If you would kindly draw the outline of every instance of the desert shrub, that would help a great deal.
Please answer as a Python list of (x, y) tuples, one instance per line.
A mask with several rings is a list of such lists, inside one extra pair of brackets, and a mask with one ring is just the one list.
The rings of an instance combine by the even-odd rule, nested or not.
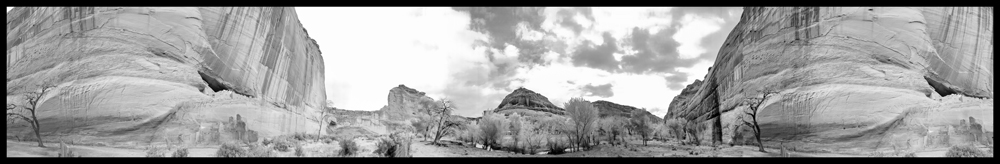
[(339, 141), (339, 144), (341, 149), (338, 155), (342, 156), (343, 157), (347, 157), (355, 155), (358, 151), (359, 149), (358, 145), (352, 140), (346, 139), (345, 140)]
[(179, 148), (173, 152), (172, 157), (178, 158), (187, 157), (189, 153), (187, 148)]
[(294, 153), (295, 156), (297, 157), (301, 157), (305, 156), (303, 150), (304, 149), (300, 146), (296, 146)]
[(945, 156), (948, 157), (987, 157), (987, 153), (983, 151), (971, 146), (953, 146), (946, 152)]
[(266, 138), (262, 140), (261, 143), (262, 144), (266, 146), (271, 146), (269, 145), (273, 142), (272, 139), (268, 139)]
[(295, 144), (290, 141), (283, 139), (276, 139), (271, 141), (271, 147), (275, 150), (282, 152), (287, 152), (291, 150), (296, 144)]
[(387, 138), (381, 138), (379, 142), (375, 143), (377, 148), (374, 152), (374, 153), (383, 157), (395, 157), (395, 153), (397, 148), (399, 148), (399, 146), (396, 142), (391, 139)]
[(271, 149), (262, 145), (256, 144), (251, 144), (249, 148), (246, 152), (246, 157), (276, 157), (276, 153)]
[(563, 154), (568, 147), (569, 149), (569, 144), (566, 143), (560, 139), (555, 139), (559, 137), (551, 137), (550, 135), (546, 141), (547, 148), (549, 149), (549, 153), (547, 154)]
[(146, 152), (146, 157), (166, 157), (166, 154), (167, 150), (163, 148), (159, 147), (150, 147), (152, 148), (148, 148)]
[(410, 151), (409, 147), (412, 139), (399, 133), (395, 133), (386, 138), (381, 138), (379, 142), (376, 143), (377, 149), (373, 152), (377, 155), (384, 157), (410, 157)]
[(216, 153), (216, 157), (223, 157), (227, 158), (240, 157), (245, 157), (246, 153), (246, 151), (239, 146), (235, 144), (229, 143), (225, 143), (227, 144), (224, 144), (218, 149)]
[(913, 152), (909, 153), (903, 156), (909, 158), (913, 158), (918, 157), (914, 154), (916, 153), (911, 153)]

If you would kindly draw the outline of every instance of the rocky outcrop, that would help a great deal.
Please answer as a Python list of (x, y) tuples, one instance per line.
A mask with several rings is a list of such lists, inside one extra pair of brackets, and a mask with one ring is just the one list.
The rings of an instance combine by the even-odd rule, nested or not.
[(522, 87), (517, 89), (513, 91), (504, 98), (494, 112), (513, 109), (526, 109), (531, 110), (551, 113), (558, 114), (564, 114), (565, 110), (559, 107), (554, 105), (544, 96)]
[[(38, 90), (37, 85), (58, 85), (56, 89), (46, 95), (40, 102), (39, 119), (48, 126), (42, 129), (44, 134), (57, 135), (122, 136), (141, 128), (163, 133), (194, 133), (209, 126), (221, 129), (210, 122), (224, 122), (232, 115), (241, 114), (245, 119), (246, 125), (264, 137), (287, 133), (313, 131), (318, 128), (316, 119), (325, 101), (323, 62), (318, 47), (298, 21), (294, 9), (275, 7), (207, 7), (203, 8), (107, 7), (18, 7), (7, 13), (7, 79), (8, 100), (18, 100), (18, 95)], [(201, 104), (198, 108), (178, 108), (184, 102), (214, 102), (216, 92), (234, 93), (246, 98), (237, 103), (222, 105)], [(150, 123), (155, 120), (185, 120), (181, 125), (201, 125), (165, 131), (157, 126), (170, 123)], [(137, 140), (125, 137), (113, 142)], [(170, 118), (178, 115), (185, 118)]]
[(389, 90), (387, 105), (380, 109), (384, 114), (387, 120), (402, 120), (415, 119), (418, 114), (427, 113), (428, 106), (436, 100), (429, 97), (423, 92), (417, 90), (401, 84), (400, 85)]
[(992, 66), (992, 8), (963, 7), (913, 8), (852, 7), (792, 7), (766, 8), (750, 7), (744, 9), (743, 16), (722, 47), (713, 67), (702, 83), (689, 85), (673, 102), (665, 118), (694, 120), (703, 123), (722, 122), (712, 126), (712, 138), (726, 140), (737, 138), (740, 113), (746, 108), (741, 103), (748, 98), (760, 96), (760, 91), (778, 91), (778, 95), (764, 102), (758, 115), (766, 141), (791, 141), (818, 144), (811, 147), (835, 146), (838, 150), (902, 148), (915, 149), (935, 147), (926, 140), (940, 127), (950, 126), (969, 116), (981, 116), (984, 131), (992, 131)]
[(656, 116), (645, 110), (636, 108), (631, 106), (624, 105), (618, 104), (612, 102), (601, 100), (599, 100), (591, 103), (593, 106), (598, 109), (599, 115), (601, 118), (606, 117), (619, 116), (627, 118), (633, 118), (633, 112), (639, 112), (643, 116), (648, 118), (646, 119), (655, 122), (661, 122), (664, 120), (657, 116)]

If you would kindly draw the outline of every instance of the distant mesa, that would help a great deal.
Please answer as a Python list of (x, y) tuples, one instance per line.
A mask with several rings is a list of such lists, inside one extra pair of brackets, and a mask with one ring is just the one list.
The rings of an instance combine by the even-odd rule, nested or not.
[(544, 96), (528, 89), (522, 87), (515, 90), (509, 94), (503, 99), (499, 105), (494, 111), (495, 112), (514, 109), (525, 109), (550, 113), (557, 114), (561, 115), (565, 113), (565, 109), (559, 107), (553, 104)]
[(599, 112), (599, 116), (603, 118), (608, 117), (619, 116), (627, 118), (632, 118), (632, 112), (642, 112), (642, 115), (655, 122), (661, 122), (664, 120), (656, 116), (645, 110), (630, 106), (626, 105), (623, 105), (603, 100), (599, 100), (592, 103), (594, 107), (598, 108)]

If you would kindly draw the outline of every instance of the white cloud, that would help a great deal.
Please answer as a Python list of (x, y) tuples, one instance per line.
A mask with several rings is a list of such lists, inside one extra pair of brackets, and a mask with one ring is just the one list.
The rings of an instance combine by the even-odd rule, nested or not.
[(699, 79), (704, 80), (704, 76), (708, 74), (708, 68), (713, 67), (711, 66), (715, 63), (712, 61), (704, 61), (704, 60), (697, 63), (693, 66), (689, 68), (679, 67), (678, 66), (677, 71), (687, 73), (688, 77), (688, 80), (684, 82), (685, 85), (693, 83), (696, 79)]
[[(555, 62), (548, 66), (518, 69), (518, 74), (514, 79), (523, 80), (523, 84), (519, 81), (512, 81), (512, 85), (523, 86), (547, 97), (554, 105), (561, 106), (570, 99), (574, 97), (582, 97), (590, 101), (605, 100), (621, 104), (650, 109), (655, 108), (668, 109), (670, 101), (665, 101), (681, 92), (667, 89), (665, 80), (662, 74), (648, 74), (612, 73), (602, 70), (585, 67), (577, 67), (567, 62)], [(612, 83), (613, 96), (607, 98), (594, 96), (584, 96), (588, 93), (578, 88), (588, 85), (603, 85)], [(658, 116), (665, 115), (666, 109), (653, 113)]]
[(14, 7), (7, 7), (7, 12), (8, 12)]
[(673, 8), (667, 7), (595, 7), (591, 9), (595, 19), (594, 28), (597, 31), (607, 31), (611, 33), (614, 38), (622, 39), (635, 27), (644, 28), (654, 28), (660, 26), (665, 26), (670, 25), (673, 21), (668, 12)]
[(322, 29), (309, 31), (309, 35), (317, 41), (324, 54), (328, 98), (336, 102), (338, 107), (354, 110), (377, 110), (386, 104), (386, 95), (391, 88), (401, 84), (426, 92), (432, 96), (439, 95), (451, 83), (451, 74), (468, 69), (486, 71), (479, 63), (487, 62), (483, 49), (475, 49), (471, 46), (477, 40), (485, 40), (486, 35), (468, 30), (470, 19), (467, 13), (457, 12), (448, 8), (326, 8), (300, 7), (296, 9), (303, 26), (308, 29)]
[(679, 58), (686, 59), (694, 58), (699, 56), (707, 51), (701, 44), (702, 39), (706, 36), (721, 29), (721, 26), (724, 21), (720, 18), (716, 17), (710, 17), (708, 18), (692, 14), (686, 14), (681, 21), (682, 26), (673, 37), (680, 45), (677, 50), (680, 53)]

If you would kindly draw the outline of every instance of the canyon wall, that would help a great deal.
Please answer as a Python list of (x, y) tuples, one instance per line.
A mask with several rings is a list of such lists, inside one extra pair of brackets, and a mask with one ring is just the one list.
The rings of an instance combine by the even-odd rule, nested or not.
[[(237, 114), (242, 115), (247, 127), (267, 136), (306, 131), (317, 131), (319, 111), (325, 106), (324, 67), (318, 46), (309, 36), (300, 23), (293, 8), (270, 7), (32, 7), (17, 7), (7, 13), (7, 78), (8, 102), (18, 102), (24, 93), (40, 91), (39, 86), (52, 85), (57, 87), (40, 100), (39, 118), (43, 125), (43, 132), (52, 135), (78, 135), (101, 136), (121, 135), (141, 129), (163, 132), (164, 123), (150, 125), (150, 121), (179, 120), (177, 133), (195, 133), (214, 122), (225, 121)], [(121, 141), (136, 140), (125, 136)], [(227, 92), (221, 96), (215, 92)], [(221, 99), (233, 99), (220, 103)]]
[(968, 7), (907, 8), (903, 7), (787, 7), (769, 8), (749, 7), (744, 9), (742, 17), (721, 48), (716, 61), (703, 82), (690, 85), (671, 104), (666, 119), (686, 119), (701, 122), (710, 129), (704, 138), (729, 143), (740, 142), (748, 132), (740, 127), (742, 114), (746, 107), (744, 103), (748, 98), (759, 97), (763, 91), (776, 91), (777, 95), (764, 101), (758, 114), (766, 145), (770, 142), (797, 142), (837, 147), (841, 150), (865, 149), (876, 150), (892, 147), (896, 149), (919, 149), (960, 144), (979, 144), (978, 139), (958, 141), (969, 137), (952, 137), (951, 141), (942, 141), (929, 138), (942, 138), (939, 134), (954, 133), (960, 122), (972, 117), (982, 123), (981, 133), (992, 134), (993, 62), (992, 8)]

